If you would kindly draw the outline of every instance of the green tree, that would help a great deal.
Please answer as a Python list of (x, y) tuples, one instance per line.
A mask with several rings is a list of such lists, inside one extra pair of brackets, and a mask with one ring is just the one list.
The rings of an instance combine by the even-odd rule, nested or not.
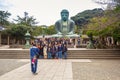
[(22, 40), (23, 39), (24, 41), (25, 36), (25, 32), (26, 34), (27, 30), (31, 31), (29, 27), (27, 26), (18, 24), (18, 25), (15, 24), (13, 25), (12, 26), (9, 30), (11, 30), (8, 32), (10, 32), (12, 37), (15, 39), (16, 43), (17, 43), (18, 40)]
[(26, 12), (24, 12), (24, 17), (17, 16), (18, 19), (14, 19), (14, 22), (15, 20), (18, 24), (22, 24), (28, 26), (34, 26), (39, 23), (35, 21), (37, 20), (32, 16), (28, 16), (28, 13)]
[(7, 11), (0, 11), (0, 25), (5, 26), (5, 25), (9, 25), (9, 23), (8, 18), (12, 15)]
[(51, 35), (56, 33), (55, 27), (56, 26), (52, 25), (48, 27), (47, 30), (47, 34)]
[(81, 12), (76, 15), (70, 18), (74, 20), (76, 25), (80, 28), (81, 28), (86, 24), (88, 24), (90, 19), (97, 16), (103, 16), (104, 11), (100, 8), (96, 8), (92, 10), (86, 10), (82, 12)]
[(96, 3), (103, 5), (107, 5), (107, 9), (113, 9), (117, 6), (120, 6), (120, 0), (91, 0), (94, 1)]
[(106, 4), (119, 5), (120, 5), (120, 0), (91, 0), (99, 4), (104, 4), (102, 5)]
[(110, 36), (113, 37), (114, 41), (114, 45), (117, 46), (117, 44), (116, 43), (120, 41), (120, 7), (118, 6), (112, 10), (105, 10), (105, 12), (104, 16), (100, 17), (95, 17), (90, 20), (90, 23), (86, 25), (87, 27), (88, 32), (87, 30), (86, 33), (90, 32), (89, 31), (90, 29), (94, 36), (95, 35), (96, 35), (100, 37), (100, 40), (98, 41), (103, 42), (103, 43), (101, 43), (103, 46), (104, 43), (106, 41), (104, 41), (106, 37)]
[(33, 34), (34, 36), (43, 35), (43, 34), (46, 35), (51, 35), (56, 33), (54, 26), (55, 25), (51, 25), (51, 26), (46, 27), (48, 28), (43, 28), (43, 26), (39, 26), (37, 27), (33, 30)]
[(33, 35), (35, 36), (42, 35), (42, 27), (40, 26), (36, 27), (35, 27), (32, 34)]

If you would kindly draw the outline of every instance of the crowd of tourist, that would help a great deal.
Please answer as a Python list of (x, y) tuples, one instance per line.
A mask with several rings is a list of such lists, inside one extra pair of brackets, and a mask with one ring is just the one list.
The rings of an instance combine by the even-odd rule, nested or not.
[(45, 38), (47, 39), (42, 38), (44, 39), (39, 39), (34, 41), (32, 44), (33, 45), (30, 49), (30, 53), (31, 67), (31, 71), (34, 75), (35, 74), (37, 70), (37, 66), (38, 60), (39, 58), (44, 59), (67, 59), (67, 51), (68, 49), (67, 48), (68, 40), (60, 38), (61, 39), (55, 38)]
[(34, 43), (38, 44), (36, 45), (39, 51), (38, 50), (39, 53), (38, 58), (43, 59), (67, 59), (67, 51), (68, 49), (67, 48), (68, 40), (63, 38), (47, 38), (43, 39), (37, 39)]

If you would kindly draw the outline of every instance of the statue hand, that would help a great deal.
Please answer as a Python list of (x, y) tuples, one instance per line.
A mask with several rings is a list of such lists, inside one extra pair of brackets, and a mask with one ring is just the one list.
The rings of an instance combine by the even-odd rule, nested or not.
[(59, 35), (62, 35), (62, 33), (60, 32), (56, 33)]
[(74, 33), (72, 31), (67, 34), (70, 35)]

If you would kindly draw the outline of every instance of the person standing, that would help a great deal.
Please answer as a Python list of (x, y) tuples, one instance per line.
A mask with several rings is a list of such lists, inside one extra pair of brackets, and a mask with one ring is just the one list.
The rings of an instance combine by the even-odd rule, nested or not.
[(51, 44), (48, 44), (47, 51), (47, 55), (48, 59), (51, 59), (52, 58), (51, 53)]
[(40, 46), (39, 51), (40, 49), (39, 54), (40, 55), (39, 58), (42, 59), (44, 58), (43, 50), (44, 46), (44, 44), (40, 44)]
[(58, 47), (58, 58), (61, 59), (62, 59), (62, 52), (63, 46), (62, 48), (61, 42), (59, 42)]
[(55, 57), (56, 52), (54, 44), (52, 44), (51, 50), (52, 58), (55, 59), (56, 55)]
[[(39, 55), (39, 49), (37, 48), (35, 43), (32, 43), (32, 47), (30, 49), (30, 54), (31, 66), (31, 71), (34, 75), (35, 74), (37, 70), (37, 66), (38, 60), (36, 56)], [(34, 64), (33, 62), (34, 60)]]
[(47, 45), (44, 45), (43, 51), (44, 57), (44, 59), (47, 59)]
[(55, 58), (58, 59), (58, 44), (59, 43), (55, 42)]
[(67, 50), (67, 46), (68, 45), (64, 44), (63, 49), (63, 53), (64, 59), (67, 59), (67, 52), (68, 48)]

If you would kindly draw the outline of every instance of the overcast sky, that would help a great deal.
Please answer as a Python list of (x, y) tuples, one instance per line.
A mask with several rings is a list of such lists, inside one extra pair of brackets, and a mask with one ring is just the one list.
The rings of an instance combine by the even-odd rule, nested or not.
[(13, 17), (15, 20), (17, 15), (18, 15), (22, 17), (23, 17), (25, 11), (29, 13), (29, 16), (34, 16), (34, 18), (36, 18), (39, 23), (39, 25), (46, 25), (48, 26), (54, 24), (59, 18), (60, 20), (60, 13), (62, 9), (67, 9), (69, 11), (70, 15), (69, 17), (76, 15), (78, 13), (88, 9), (101, 8), (101, 5), (99, 5), (95, 3), (91, 0), (0, 0), (0, 10), (5, 10), (6, 12), (6, 10), (12, 14), (10, 18), (12, 21)]

